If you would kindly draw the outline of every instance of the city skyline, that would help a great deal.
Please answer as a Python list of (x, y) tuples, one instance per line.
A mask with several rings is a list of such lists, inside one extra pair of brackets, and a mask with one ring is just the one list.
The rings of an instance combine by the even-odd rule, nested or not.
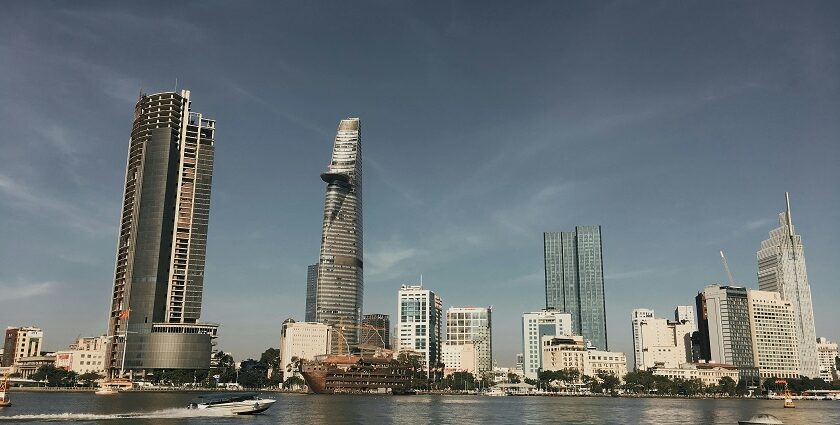
[[(610, 350), (632, 353), (628, 317), (633, 308), (646, 307), (662, 312), (686, 303), (705, 285), (727, 281), (717, 253), (724, 249), (738, 285), (757, 289), (755, 250), (775, 226), (782, 192), (791, 192), (797, 229), (806, 243), (817, 336), (840, 340), (832, 302), (838, 298), (840, 231), (835, 218), (840, 195), (816, 183), (838, 181), (838, 81), (836, 4), (768, 5), (759, 11), (743, 5), (666, 4), (652, 11), (621, 4), (548, 4), (531, 10), (496, 4), (481, 9), (467, 5), (332, 5), (337, 13), (324, 14), (318, 5), (295, 4), (282, 11), (269, 4), (255, 4), (246, 14), (227, 4), (201, 9), (187, 3), (156, 8), (98, 3), (63, 5), (9, 4), (0, 18), (0, 96), (5, 100), (0, 118), (0, 232), (9, 243), (0, 244), (0, 303), (7, 326), (35, 324), (45, 330), (45, 350), (65, 348), (80, 333), (97, 336), (105, 331), (124, 176), (126, 130), (137, 94), (189, 87), (220, 125), (205, 279), (202, 320), (221, 322), (219, 348), (245, 359), (276, 345), (284, 318), (304, 319), (306, 266), (315, 263), (325, 184), (320, 179), (339, 117), (360, 116), (365, 122), (365, 313), (395, 314), (393, 298), (400, 286), (423, 275), (447, 305), (494, 305), (494, 357), (502, 366), (511, 364), (520, 341), (521, 315), (545, 306), (541, 233), (588, 223), (601, 224), (605, 235), (604, 268)], [(154, 54), (124, 48), (140, 39), (156, 47)], [(72, 322), (54, 305), (73, 306)]]

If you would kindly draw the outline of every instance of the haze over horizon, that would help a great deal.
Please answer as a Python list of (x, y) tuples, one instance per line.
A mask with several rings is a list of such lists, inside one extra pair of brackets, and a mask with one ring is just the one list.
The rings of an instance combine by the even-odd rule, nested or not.
[(47, 350), (64, 349), (76, 336), (104, 334), (113, 279), (117, 229), (133, 109), (139, 93), (189, 88), (194, 110), (218, 121), (202, 320), (220, 323), (218, 346), (241, 360), (278, 345), (283, 319), (304, 319), (306, 266), (317, 261), (325, 188), (318, 174), (326, 169), (339, 119), (361, 117), (364, 173), (365, 313), (396, 314), (398, 286), (420, 281), (443, 296), (444, 307), (493, 305), (494, 360), (507, 367), (521, 349), (521, 313), (545, 307), (542, 232), (571, 230), (577, 225), (602, 225), (609, 348), (632, 356), (630, 313), (633, 308), (652, 307), (660, 317), (672, 317), (674, 306), (688, 304), (705, 285), (728, 281), (717, 251), (724, 250), (737, 283), (756, 289), (756, 252), (784, 208), (784, 191), (791, 193), (793, 223), (803, 238), (818, 335), (840, 340), (835, 311), (840, 294), (840, 237), (838, 180), (840, 176), (840, 5), (835, 2), (647, 3), (630, 2), (507, 4), (308, 3), (147, 2), (141, 5), (104, 2), (4, 2), (0, 16), (0, 286), (0, 326), (37, 325), (44, 329)]

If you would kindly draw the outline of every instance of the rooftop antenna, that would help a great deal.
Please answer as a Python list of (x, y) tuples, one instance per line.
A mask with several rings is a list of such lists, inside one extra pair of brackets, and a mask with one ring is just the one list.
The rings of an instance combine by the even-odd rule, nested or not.
[(728, 279), (730, 284), (730, 286), (735, 286), (734, 280), (731, 272), (726, 258), (723, 252), (724, 251), (720, 251), (720, 255), (722, 260), (723, 265), (727, 274)]
[(420, 275), (420, 285), (422, 289), (423, 281), (422, 272)]
[(791, 210), (790, 203), (789, 192), (785, 192), (786, 204), (786, 215), (788, 230), (788, 234), (791, 239), (794, 235), (793, 232), (792, 223)]
[(174, 93), (175, 92), (177, 93), (178, 82), (178, 78), (176, 76), (175, 81)]

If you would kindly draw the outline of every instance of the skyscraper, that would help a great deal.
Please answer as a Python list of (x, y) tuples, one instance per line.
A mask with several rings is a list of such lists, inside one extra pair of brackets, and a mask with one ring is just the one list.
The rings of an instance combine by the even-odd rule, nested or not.
[(566, 312), (572, 314), (572, 325), (576, 335), (582, 335), (586, 342), (599, 349), (608, 350), (606, 322), (602, 253), (601, 226), (577, 226), (574, 232), (544, 232), (545, 283), (546, 287), (546, 308)]
[(747, 288), (730, 286), (710, 285), (705, 287), (702, 296), (704, 311), (699, 315), (706, 318), (705, 327), (701, 321), (700, 332), (708, 331), (704, 337), (709, 341), (709, 356), (703, 360), (720, 363), (730, 364), (739, 368), (742, 378), (758, 378), (758, 372), (755, 365), (747, 292)]
[(768, 239), (762, 242), (760, 249), (757, 253), (759, 290), (779, 292), (783, 300), (790, 302), (795, 312), (796, 325), (800, 359), (800, 374), (813, 378), (819, 377), (819, 366), (816, 342), (816, 335), (811, 293), (805, 264), (804, 249), (801, 236), (796, 232), (792, 222), (789, 196), (786, 192), (786, 210), (779, 214), (779, 227), (771, 231)]
[(446, 333), (446, 340), (448, 344), (455, 345), (473, 344), (476, 352), (476, 368), (479, 373), (491, 371), (493, 367), (492, 358), (492, 307), (451, 307), (447, 310)]
[(204, 281), (205, 258), (214, 156), (215, 121), (191, 110), (190, 91), (182, 90), (180, 94), (173, 92), (141, 95), (135, 107), (133, 127), (130, 137), (108, 330), (110, 340), (107, 365), (113, 376), (118, 370), (147, 371), (158, 369), (208, 369), (211, 350), (211, 339), (215, 337), (218, 324), (199, 324)]
[(305, 319), (306, 322), (315, 322), (316, 318), (316, 296), (317, 290), (318, 264), (313, 265), (309, 265), (307, 269), (306, 292)]
[[(362, 155), (361, 146), (361, 126), (358, 117), (340, 120), (334, 144), (331, 161), (326, 172), (321, 173), (322, 180), (327, 183), (319, 263), (317, 270), (315, 321), (334, 326), (340, 324), (350, 325), (341, 332), (333, 332), (333, 351), (343, 346), (358, 344), (363, 298)], [(338, 341), (341, 333), (346, 340)]]
[(397, 330), (398, 338), (398, 352), (413, 352), (419, 355), (421, 364), (428, 369), (437, 367), (441, 360), (442, 304), (442, 299), (432, 291), (425, 289), (419, 285), (401, 285), (398, 296), (398, 306), (399, 318)]

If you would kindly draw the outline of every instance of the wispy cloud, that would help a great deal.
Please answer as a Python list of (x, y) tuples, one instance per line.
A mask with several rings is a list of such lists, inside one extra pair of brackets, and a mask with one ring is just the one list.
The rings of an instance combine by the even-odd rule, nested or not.
[(425, 253), (420, 249), (407, 246), (397, 242), (390, 242), (369, 250), (365, 257), (365, 263), (370, 265), (367, 271), (368, 276), (376, 280), (386, 280), (400, 275), (405, 271), (400, 268), (400, 265)]
[(59, 284), (55, 282), (51, 282), (47, 282), (7, 284), (0, 282), (0, 302), (4, 302), (9, 301), (25, 299), (47, 294), (57, 288)]
[(769, 229), (772, 225), (776, 223), (776, 219), (770, 218), (766, 218), (760, 219), (751, 220), (743, 224), (743, 228), (746, 230), (754, 230), (762, 228), (766, 228)]
[(114, 231), (114, 225), (106, 224), (95, 219), (90, 216), (90, 211), (86, 211), (75, 205), (45, 194), (33, 188), (14, 180), (8, 176), (0, 174), (0, 196), (0, 203), (6, 204), (24, 210), (28, 213), (38, 215), (44, 215), (62, 220), (67, 225), (93, 236), (113, 235)]

